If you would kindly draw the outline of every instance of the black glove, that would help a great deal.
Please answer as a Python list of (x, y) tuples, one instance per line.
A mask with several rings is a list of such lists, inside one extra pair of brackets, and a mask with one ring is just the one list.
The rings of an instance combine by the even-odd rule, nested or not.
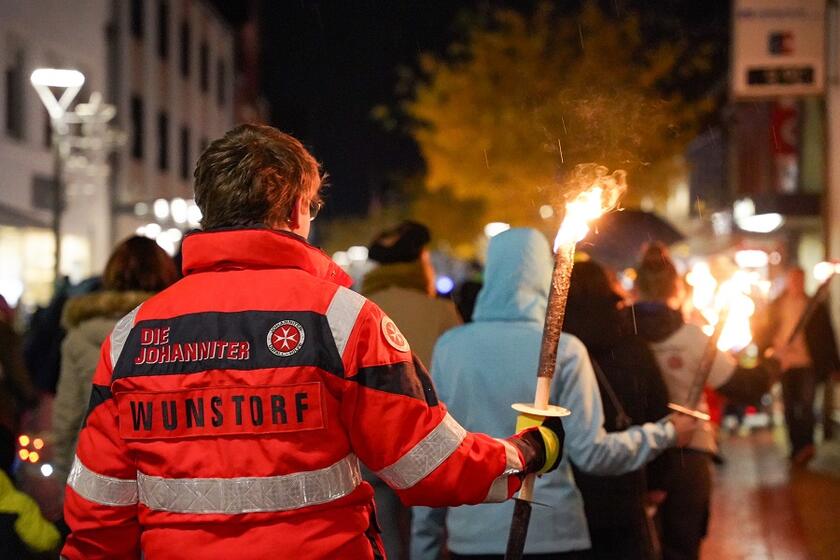
[(518, 424), (523, 424), (522, 417), (525, 417), (524, 423), (531, 425), (507, 440), (520, 451), (524, 459), (523, 474), (543, 474), (557, 469), (562, 458), (565, 433), (561, 418), (557, 417), (549, 417), (542, 419), (538, 419), (532, 416), (521, 415)]

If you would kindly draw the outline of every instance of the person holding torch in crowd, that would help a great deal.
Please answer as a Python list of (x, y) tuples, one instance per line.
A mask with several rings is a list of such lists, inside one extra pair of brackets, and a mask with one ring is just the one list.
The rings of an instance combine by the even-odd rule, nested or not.
[[(659, 505), (658, 517), (663, 560), (688, 560), (698, 558), (702, 540), (706, 534), (710, 510), (712, 457), (718, 451), (713, 430), (708, 418), (708, 409), (702, 390), (706, 385), (738, 403), (756, 404), (769, 389), (778, 367), (775, 361), (767, 361), (752, 369), (740, 368), (733, 358), (715, 347), (725, 319), (720, 321), (710, 339), (699, 326), (685, 323), (681, 310), (682, 280), (666, 248), (655, 242), (647, 247), (637, 268), (636, 289), (640, 300), (625, 309), (628, 321), (635, 325), (638, 333), (650, 343), (659, 364), (672, 403), (678, 408), (696, 410), (697, 415), (704, 418), (690, 441), (678, 450), (668, 451), (673, 455), (663, 481), (653, 481), (657, 488), (665, 488), (664, 493), (652, 497)], [(720, 316), (728, 315), (725, 307)]]

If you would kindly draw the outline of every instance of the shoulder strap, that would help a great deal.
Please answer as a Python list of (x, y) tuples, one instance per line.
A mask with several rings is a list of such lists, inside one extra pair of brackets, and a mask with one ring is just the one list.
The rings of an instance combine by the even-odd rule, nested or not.
[(591, 359), (592, 365), (599, 383), (603, 389), (616, 411), (616, 417), (615, 421), (617, 430), (623, 430), (632, 425), (632, 419), (627, 415), (625, 410), (603, 371), (598, 363), (595, 359)]

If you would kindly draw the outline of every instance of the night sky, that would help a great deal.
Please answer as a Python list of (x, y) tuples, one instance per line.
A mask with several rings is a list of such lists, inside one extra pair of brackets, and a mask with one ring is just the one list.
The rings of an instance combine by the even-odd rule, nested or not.
[(446, 0), (430, 0), (419, 2), (376, 0), (343, 2), (326, 0), (265, 3), (263, 9), (263, 91), (272, 104), (272, 124), (302, 139), (313, 151), (331, 177), (327, 195), (327, 213), (364, 213), (372, 196), (387, 196), (387, 191), (393, 190), (393, 174), (406, 174), (422, 169), (422, 160), (413, 141), (405, 134), (385, 131), (381, 124), (371, 118), (371, 109), (380, 104), (395, 105), (398, 67), (414, 64), (422, 51), (443, 51), (452, 37), (455, 17), (469, 3)]
[[(262, 91), (270, 106), (270, 124), (299, 137), (314, 153), (330, 176), (325, 215), (364, 214), (372, 197), (387, 199), (396, 191), (397, 178), (421, 171), (424, 165), (414, 142), (401, 130), (388, 131), (370, 115), (376, 105), (396, 106), (399, 67), (414, 67), (421, 52), (444, 53), (448, 44), (464, 35), (464, 14), (491, 7), (514, 5), (525, 10), (538, 2), (522, 0), (256, 0), (262, 37), (261, 68)], [(666, 40), (670, 37), (719, 37), (725, 50), (729, 8), (726, 0), (704, 2), (677, 0), (669, 2), (666, 16), (659, 1), (612, 0), (601, 2), (605, 10), (619, 17), (631, 7), (641, 11), (645, 28), (652, 41)], [(247, 15), (247, 2), (214, 1), (218, 8), (235, 26)], [(580, 5), (580, 0), (559, 0), (555, 3), (573, 16)]]

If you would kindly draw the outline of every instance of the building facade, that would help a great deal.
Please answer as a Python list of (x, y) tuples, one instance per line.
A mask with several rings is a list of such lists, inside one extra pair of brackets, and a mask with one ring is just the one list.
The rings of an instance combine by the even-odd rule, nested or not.
[(28, 77), (38, 67), (72, 68), (80, 70), (87, 79), (75, 102), (87, 102), (92, 92), (102, 92), (105, 101), (117, 107), (113, 125), (124, 132), (125, 143), (110, 156), (110, 176), (68, 180), (65, 173), (61, 273), (76, 281), (101, 271), (115, 242), (141, 230), (173, 253), (183, 231), (197, 220), (196, 208), (191, 203), (193, 166), (204, 145), (234, 125), (234, 32), (208, 3), (197, 0), (86, 0), (82, 2), (0, 0), (0, 216), (0, 293), (12, 303), (35, 304), (48, 300), (53, 288), (54, 245), (50, 225), (52, 220), (53, 160), (49, 118)]
[(139, 230), (152, 237), (158, 237), (162, 246), (171, 250), (180, 239), (180, 233), (197, 217), (189, 202), (192, 195), (192, 178), (195, 162), (207, 143), (232, 127), (234, 120), (234, 32), (207, 3), (193, 0), (112, 0), (108, 47), (108, 97), (117, 107), (117, 125), (127, 133), (127, 144), (114, 159), (112, 184), (114, 205), (114, 239), (121, 239)]
[[(53, 281), (54, 244), (50, 226), (52, 217), (53, 168), (50, 123), (46, 110), (30, 83), (30, 74), (38, 67), (63, 67), (79, 69), (87, 79), (75, 100), (87, 101), (91, 92), (104, 90), (106, 84), (105, 61), (105, 30), (108, 12), (108, 0), (88, 0), (78, 3), (50, 0), (35, 2), (0, 0), (0, 125), (0, 285), (0, 293), (14, 305), (22, 298), (23, 303), (43, 302), (51, 294)], [(110, 206), (107, 190), (97, 185), (95, 180), (74, 181), (66, 187), (62, 234), (62, 272), (77, 280), (84, 277), (107, 256), (109, 250)]]

